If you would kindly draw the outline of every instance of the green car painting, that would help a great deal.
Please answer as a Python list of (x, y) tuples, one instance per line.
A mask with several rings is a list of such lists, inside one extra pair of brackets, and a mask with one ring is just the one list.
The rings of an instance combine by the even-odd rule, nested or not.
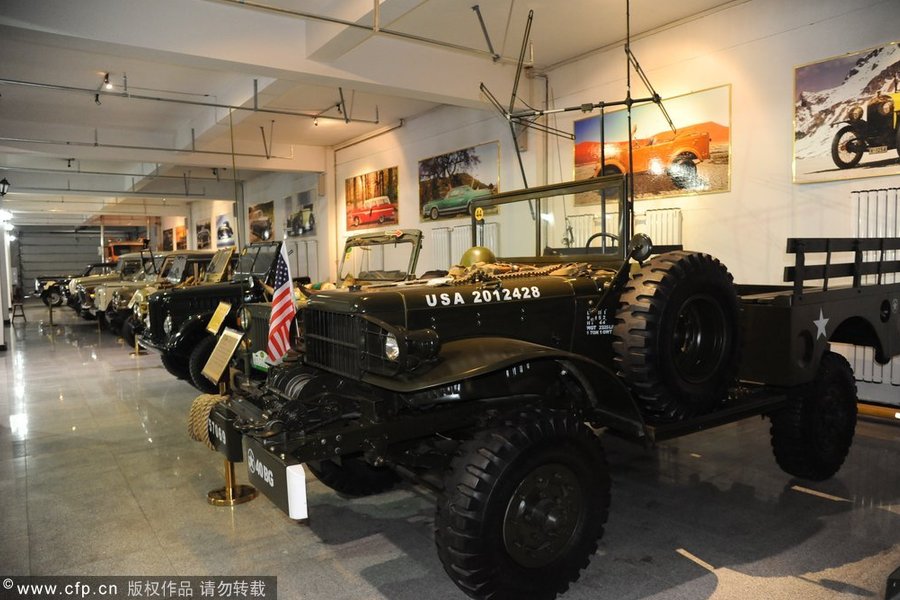
[(472, 210), (471, 204), (473, 200), (487, 196), (492, 194), (492, 190), (488, 188), (475, 189), (468, 185), (462, 185), (451, 188), (444, 197), (426, 202), (423, 206), (422, 211), (423, 217), (429, 217), (433, 220), (437, 219), (441, 216), (446, 216), (458, 213), (464, 213), (471, 214)]

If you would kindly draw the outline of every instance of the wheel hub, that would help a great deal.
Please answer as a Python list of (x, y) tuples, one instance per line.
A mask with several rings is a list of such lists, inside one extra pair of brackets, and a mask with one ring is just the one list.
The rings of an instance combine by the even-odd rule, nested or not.
[(521, 481), (511, 497), (504, 516), (502, 533), (504, 546), (512, 559), (525, 567), (534, 568), (548, 565), (565, 553), (571, 545), (582, 522), (582, 514), (585, 505), (583, 492), (579, 480), (572, 470), (562, 464), (547, 464), (534, 469)]
[(695, 383), (703, 381), (713, 374), (721, 356), (727, 334), (726, 320), (722, 309), (710, 296), (698, 295), (687, 300), (682, 306), (677, 316), (673, 333), (675, 354), (673, 363), (684, 378)]

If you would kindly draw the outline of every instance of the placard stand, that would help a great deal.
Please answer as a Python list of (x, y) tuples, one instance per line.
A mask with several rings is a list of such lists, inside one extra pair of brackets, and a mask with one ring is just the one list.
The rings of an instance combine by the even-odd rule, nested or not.
[(233, 506), (247, 502), (253, 499), (258, 495), (258, 491), (252, 486), (241, 484), (235, 484), (235, 478), (234, 463), (225, 459), (225, 487), (208, 492), (207, 497), (210, 504), (217, 506)]
[[(224, 462), (225, 480), (225, 487), (209, 491), (207, 497), (209, 504), (216, 506), (233, 506), (250, 501), (257, 497), (258, 492), (253, 486), (235, 483), (235, 470), (233, 462), (226, 459)], [(219, 382), (219, 393), (224, 396), (226, 392), (226, 382)]]

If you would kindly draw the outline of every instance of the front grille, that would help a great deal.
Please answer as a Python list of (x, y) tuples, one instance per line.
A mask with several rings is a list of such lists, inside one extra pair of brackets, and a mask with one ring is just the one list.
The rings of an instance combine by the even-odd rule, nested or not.
[(271, 305), (267, 304), (265, 305), (248, 305), (247, 307), (251, 316), (251, 322), (250, 326), (249, 337), (251, 352), (267, 351), (268, 340), (269, 320), (271, 312)]
[(359, 378), (362, 371), (362, 354), (364, 350), (365, 338), (361, 333), (360, 320), (352, 315), (307, 309), (304, 318), (305, 359), (307, 364), (315, 366), (353, 378)]
[(308, 309), (303, 314), (303, 335), (305, 346), (305, 363), (346, 376), (359, 379), (364, 371), (384, 375), (392, 375), (398, 371), (398, 365), (384, 359), (383, 351), (385, 338), (388, 332), (377, 324), (362, 316)]

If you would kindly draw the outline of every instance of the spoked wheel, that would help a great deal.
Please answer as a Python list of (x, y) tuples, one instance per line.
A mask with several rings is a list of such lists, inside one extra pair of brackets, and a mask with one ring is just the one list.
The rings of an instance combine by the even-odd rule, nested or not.
[(474, 598), (511, 598), (549, 599), (566, 590), (571, 582), (576, 580), (596, 549), (608, 514), (610, 482), (604, 453), (595, 435), (574, 416), (563, 412), (536, 410), (509, 415), (498, 427), (481, 432), (473, 439), (462, 444), (444, 483), (444, 490), (438, 501), (435, 523), (435, 537), (439, 556), (448, 575), (461, 589)]
[(848, 125), (843, 127), (838, 131), (833, 139), (831, 151), (834, 163), (840, 168), (851, 168), (855, 166), (860, 162), (865, 150), (865, 144), (864, 140), (860, 139), (855, 129), (852, 126)]
[(787, 407), (771, 415), (771, 441), (776, 461), (784, 471), (797, 477), (819, 481), (830, 478), (840, 469), (850, 449), (854, 435), (857, 415), (857, 389), (852, 369), (844, 357), (828, 351), (822, 358), (815, 380), (792, 393), (791, 403)]

